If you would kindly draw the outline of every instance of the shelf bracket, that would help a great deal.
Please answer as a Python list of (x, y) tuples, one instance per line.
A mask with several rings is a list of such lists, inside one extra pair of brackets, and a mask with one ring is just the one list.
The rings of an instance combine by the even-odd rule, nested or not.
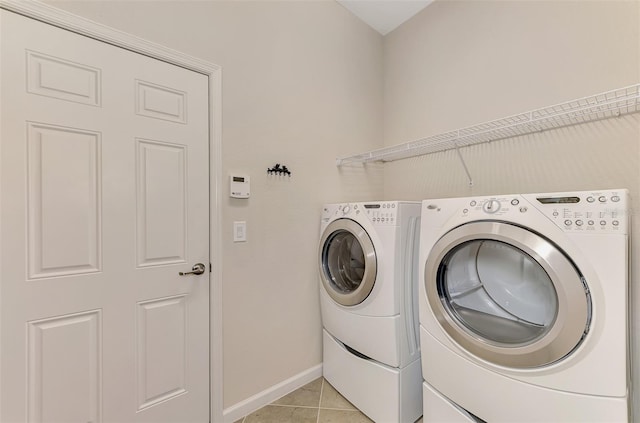
[(469, 182), (469, 186), (473, 186), (473, 180), (471, 176), (467, 166), (459, 150), (457, 143), (454, 143), (454, 146), (459, 159), (463, 167)]

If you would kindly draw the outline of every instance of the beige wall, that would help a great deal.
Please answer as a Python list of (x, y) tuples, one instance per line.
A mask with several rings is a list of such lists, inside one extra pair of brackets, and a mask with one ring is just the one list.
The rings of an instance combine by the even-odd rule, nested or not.
[[(321, 362), (315, 255), (320, 207), (323, 202), (368, 200), (378, 198), (416, 199), (487, 194), (627, 187), (632, 193), (634, 210), (640, 210), (640, 115), (631, 116), (461, 149), (475, 182), (470, 188), (456, 154), (450, 151), (386, 164), (335, 168), (334, 158), (379, 147), (404, 142), (630, 84), (640, 82), (640, 8), (637, 1), (556, 2), (540, 1), (443, 1), (435, 3), (383, 39), (332, 1), (161, 1), (151, 2), (57, 1), (52, 4), (91, 19), (223, 66), (223, 176), (234, 170), (252, 177), (252, 198), (247, 201), (223, 198), (224, 405), (230, 406)], [(232, 221), (247, 220), (248, 243), (235, 245), (231, 239)], [(266, 176), (266, 168), (276, 163), (286, 164), (293, 172), (291, 179)], [(634, 259), (633, 302), (640, 310), (640, 262)], [(634, 313), (635, 356), (640, 350), (640, 313)], [(633, 216), (636, 255), (640, 247), (640, 219), (636, 211)], [(635, 379), (640, 381), (640, 370), (635, 368)]]
[[(334, 158), (382, 146), (382, 37), (333, 1), (296, 2), (250, 1), (155, 1), (151, 2), (57, 1), (51, 4), (74, 13), (222, 66), (223, 70), (223, 235), (224, 406), (229, 407), (322, 362), (316, 259), (321, 205), (326, 202), (369, 200), (382, 197), (382, 172), (379, 166), (337, 169)], [(246, 200), (229, 199), (228, 194), (228, 172), (247, 174), (251, 177), (251, 198)], [(232, 223), (241, 220), (248, 222), (248, 242), (232, 243)], [(277, 163), (284, 164), (293, 172), (291, 178), (266, 175), (266, 169)]]
[[(580, 1), (576, 2), (546, 1), (438, 1), (384, 38), (384, 91), (385, 145), (392, 145), (417, 139), (640, 82), (640, 2)], [(633, 198), (632, 302), (634, 307), (632, 332), (635, 358), (634, 380), (640, 385), (640, 262), (640, 115), (634, 115), (460, 149), (475, 183), (471, 188), (455, 152), (451, 151), (385, 164), (384, 187), (386, 198), (418, 199), (506, 193), (559, 191), (627, 187)], [(640, 416), (640, 392), (635, 392), (635, 415)]]

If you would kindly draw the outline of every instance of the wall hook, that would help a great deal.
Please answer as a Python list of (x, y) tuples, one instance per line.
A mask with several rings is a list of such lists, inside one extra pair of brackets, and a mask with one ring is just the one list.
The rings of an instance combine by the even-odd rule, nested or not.
[(267, 171), (268, 174), (286, 175), (291, 176), (291, 172), (287, 167), (286, 165), (281, 165), (277, 162), (272, 168), (268, 168)]

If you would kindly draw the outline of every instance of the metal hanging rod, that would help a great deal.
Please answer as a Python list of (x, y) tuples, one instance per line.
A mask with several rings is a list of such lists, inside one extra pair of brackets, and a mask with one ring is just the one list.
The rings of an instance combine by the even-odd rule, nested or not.
[(640, 112), (640, 83), (630, 86), (542, 108), (528, 112), (417, 140), (360, 154), (340, 158), (336, 161), (338, 166), (350, 163), (363, 163), (379, 161), (386, 162), (418, 156), (527, 134), (605, 119)]

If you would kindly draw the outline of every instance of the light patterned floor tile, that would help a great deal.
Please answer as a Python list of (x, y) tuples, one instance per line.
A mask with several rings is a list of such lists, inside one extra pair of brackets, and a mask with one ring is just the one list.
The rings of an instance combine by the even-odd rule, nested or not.
[(314, 381), (279, 399), (273, 402), (273, 404), (295, 406), (301, 406), (318, 407), (320, 402), (320, 398), (323, 380), (323, 378), (319, 378)]
[(320, 404), (321, 408), (341, 409), (352, 410), (356, 410), (356, 408), (346, 399), (329, 383), (325, 380), (323, 385), (322, 396)]
[(317, 408), (295, 407), (268, 405), (249, 415), (244, 419), (244, 423), (317, 423), (318, 410)]
[(373, 423), (373, 421), (359, 411), (355, 410), (344, 410), (324, 409), (320, 409), (319, 414), (318, 423)]
[[(270, 405), (266, 406), (242, 419), (236, 421), (235, 423), (374, 423), (367, 416), (362, 413), (347, 400), (322, 377), (312, 382), (276, 401)], [(422, 417), (415, 423), (423, 423)]]

